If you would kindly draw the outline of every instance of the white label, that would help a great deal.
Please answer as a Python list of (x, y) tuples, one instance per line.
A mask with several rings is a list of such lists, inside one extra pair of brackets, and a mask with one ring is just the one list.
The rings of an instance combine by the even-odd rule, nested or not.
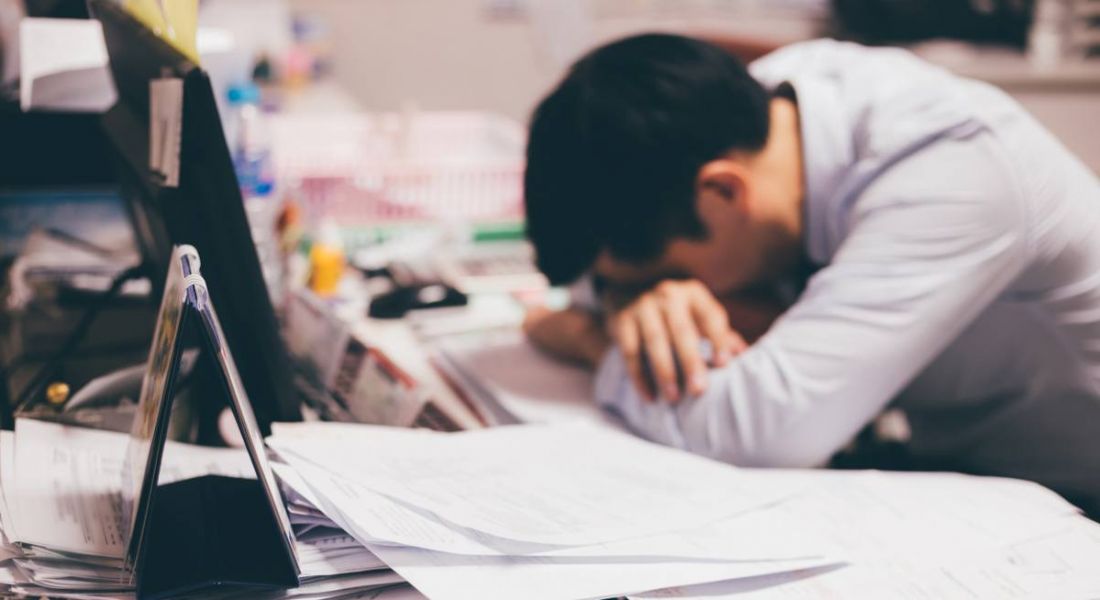
[(150, 81), (150, 135), (149, 162), (150, 170), (162, 186), (174, 188), (179, 186), (179, 160), (182, 123), (183, 95), (183, 80), (178, 78), (163, 78)]

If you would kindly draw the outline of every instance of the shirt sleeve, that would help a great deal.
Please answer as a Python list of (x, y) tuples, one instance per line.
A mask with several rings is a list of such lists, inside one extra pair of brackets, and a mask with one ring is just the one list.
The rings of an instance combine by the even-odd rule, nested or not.
[(960, 190), (868, 203), (851, 215), (852, 225), (830, 264), (813, 276), (799, 300), (755, 345), (722, 369), (712, 369), (705, 394), (675, 404), (645, 402), (632, 387), (621, 355), (614, 349), (603, 359), (596, 380), (596, 399), (620, 415), (632, 429), (644, 437), (732, 463), (750, 466), (815, 466), (825, 462), (881, 410), (1021, 273), (1026, 262), (1025, 215), (1020, 201), (1011, 194), (965, 186)]
[(596, 291), (593, 276), (590, 272), (584, 274), (576, 281), (568, 287), (570, 305), (592, 314), (600, 314), (603, 309), (600, 303), (598, 295)]

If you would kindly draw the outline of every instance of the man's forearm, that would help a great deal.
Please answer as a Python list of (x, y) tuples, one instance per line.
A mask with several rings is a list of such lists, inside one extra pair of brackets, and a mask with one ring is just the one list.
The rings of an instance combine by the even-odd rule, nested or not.
[[(618, 414), (635, 433), (653, 441), (741, 466), (768, 467), (813, 467), (823, 464), (886, 403), (871, 395), (862, 402), (843, 404), (823, 401), (825, 397), (834, 397), (830, 391), (790, 373), (783, 373), (782, 360), (762, 343), (754, 347), (724, 367), (710, 369), (710, 383), (702, 394), (671, 404), (661, 397), (652, 402), (645, 399), (632, 386), (621, 356), (614, 348), (605, 357), (598, 370), (595, 386), (596, 399), (601, 405)], [(844, 397), (844, 389), (836, 389), (836, 396)]]
[(561, 311), (553, 311), (540, 307), (529, 309), (523, 325), (524, 330), (533, 344), (543, 350), (560, 358), (581, 363), (593, 369), (598, 365), (610, 346), (610, 341), (604, 331), (600, 320), (582, 308), (572, 308)]

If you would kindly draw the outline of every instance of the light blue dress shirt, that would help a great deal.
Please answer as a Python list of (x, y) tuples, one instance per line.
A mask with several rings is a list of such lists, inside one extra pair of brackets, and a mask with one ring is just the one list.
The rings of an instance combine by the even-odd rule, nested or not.
[(962, 468), (1037, 480), (1063, 492), (1100, 498), (1100, 231), (1100, 180), (1011, 99), (991, 86), (954, 76), (897, 49), (873, 49), (828, 40), (790, 46), (751, 64), (751, 72), (767, 86), (793, 85), (799, 108), (805, 167), (805, 246), (811, 260), (821, 266), (796, 302), (755, 345), (725, 367), (712, 371), (706, 393), (674, 405), (644, 402), (632, 387), (620, 353), (611, 350), (599, 368), (596, 387), (597, 400), (620, 414), (637, 433), (649, 438), (742, 466), (820, 466), (888, 405), (904, 408), (911, 422), (913, 452), (923, 458), (952, 460)]

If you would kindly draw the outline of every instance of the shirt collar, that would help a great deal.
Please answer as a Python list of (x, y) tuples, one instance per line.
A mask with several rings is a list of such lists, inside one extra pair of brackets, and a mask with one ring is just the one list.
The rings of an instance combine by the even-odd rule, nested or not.
[(829, 215), (833, 213), (833, 204), (839, 201), (837, 193), (854, 159), (848, 120), (836, 89), (826, 81), (815, 77), (801, 77), (789, 81), (796, 93), (802, 141), (804, 180), (804, 240), (807, 254), (813, 263), (823, 265), (829, 263), (837, 241), (831, 239)]

